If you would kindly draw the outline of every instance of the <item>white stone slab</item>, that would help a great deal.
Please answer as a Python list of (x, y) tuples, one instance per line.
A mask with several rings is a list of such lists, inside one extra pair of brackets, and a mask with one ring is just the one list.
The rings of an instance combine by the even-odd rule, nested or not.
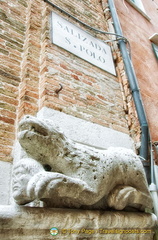
[(5, 205), (9, 204), (10, 198), (10, 190), (11, 180), (11, 176), (12, 164), (7, 162), (0, 161), (0, 203), (1, 205)]
[(48, 119), (53, 121), (55, 125), (59, 127), (64, 133), (66, 136), (80, 143), (84, 144), (98, 148), (106, 149), (110, 147), (123, 147), (134, 150), (134, 147), (133, 142), (129, 135), (103, 126), (86, 121), (72, 116), (55, 110), (44, 107), (45, 108), (42, 108), (36, 116), (40, 119)]

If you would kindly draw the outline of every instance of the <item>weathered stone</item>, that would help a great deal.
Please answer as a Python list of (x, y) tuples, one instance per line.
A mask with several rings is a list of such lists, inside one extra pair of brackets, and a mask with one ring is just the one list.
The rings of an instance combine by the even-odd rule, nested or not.
[(131, 207), (143, 210), (147, 207), (152, 209), (152, 201), (148, 189), (142, 164), (138, 156), (131, 150), (123, 148), (110, 148), (107, 150), (100, 150), (77, 143), (69, 139), (62, 133), (54, 127), (53, 123), (47, 120), (43, 121), (31, 116), (26, 116), (20, 123), (19, 141), (24, 151), (21, 156), (19, 161), (14, 165), (13, 190), (13, 196), (18, 204), (25, 204), (34, 200), (39, 199), (45, 202), (47, 206), (56, 207), (82, 208), (95, 209), (103, 209), (112, 208), (120, 210)]
[[(4, 206), (0, 208), (0, 239), (7, 240), (30, 240), (34, 239), (43, 240), (48, 240), (52, 239), (59, 240), (63, 239), (70, 240), (82, 239), (83, 240), (115, 240), (153, 240), (154, 230), (155, 225), (156, 227), (157, 220), (156, 216), (152, 214), (133, 212), (134, 213), (122, 212), (110, 212), (83, 210), (78, 210), (43, 208), (34, 208), (22, 207)], [(50, 228), (57, 228), (58, 232), (57, 236), (50, 236)]]

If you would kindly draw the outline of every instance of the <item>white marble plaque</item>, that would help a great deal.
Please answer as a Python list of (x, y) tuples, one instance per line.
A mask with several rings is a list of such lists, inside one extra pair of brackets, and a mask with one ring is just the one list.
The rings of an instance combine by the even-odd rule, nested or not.
[(52, 13), (52, 42), (56, 45), (68, 51), (81, 58), (98, 67), (114, 75), (116, 75), (115, 68), (113, 60), (110, 46), (106, 44), (102, 41), (95, 38), (86, 32), (77, 27), (58, 15), (54, 13)]

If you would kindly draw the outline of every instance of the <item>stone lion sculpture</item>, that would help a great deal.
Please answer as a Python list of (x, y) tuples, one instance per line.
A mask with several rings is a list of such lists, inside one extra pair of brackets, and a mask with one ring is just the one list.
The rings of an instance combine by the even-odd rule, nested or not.
[(69, 139), (48, 120), (39, 120), (37, 117), (27, 116), (19, 123), (19, 140), (22, 150), (20, 160), (14, 165), (13, 176), (13, 196), (17, 204), (25, 204), (38, 199), (44, 202), (49, 207), (63, 207), (72, 208), (95, 209), (105, 209), (112, 208), (118, 210), (122, 210), (130, 207), (144, 211), (145, 208), (152, 208), (152, 202), (148, 188), (142, 164), (138, 156), (131, 150), (123, 148), (110, 148), (106, 150), (100, 150), (77, 143)]

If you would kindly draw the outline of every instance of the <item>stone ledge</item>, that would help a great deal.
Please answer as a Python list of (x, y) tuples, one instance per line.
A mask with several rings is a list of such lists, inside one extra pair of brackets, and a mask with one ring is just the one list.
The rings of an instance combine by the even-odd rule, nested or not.
[[(137, 212), (107, 211), (99, 211), (67, 209), (39, 208), (28, 207), (12, 206), (0, 206), (0, 239), (7, 240), (33, 240), (31, 239), (40, 240), (55, 240), (53, 239), (60, 240), (64, 239), (71, 240), (75, 239), (90, 240), (100, 240), (104, 239), (109, 240), (149, 240), (153, 239), (154, 232), (153, 230), (157, 223), (157, 217), (153, 214)], [(105, 233), (100, 229), (104, 229), (110, 230), (115, 229), (120, 230), (124, 229), (151, 230), (150, 233), (121, 233), (109, 234)], [(55, 226), (59, 231), (58, 235), (54, 236), (50, 235), (50, 229)], [(83, 229), (90, 230), (88, 229), (101, 231), (97, 233), (97, 232), (90, 234), (90, 232), (85, 233)], [(69, 234), (69, 229), (74, 230), (83, 230), (79, 234), (73, 233)], [(62, 229), (66, 229), (67, 233), (61, 233)]]

